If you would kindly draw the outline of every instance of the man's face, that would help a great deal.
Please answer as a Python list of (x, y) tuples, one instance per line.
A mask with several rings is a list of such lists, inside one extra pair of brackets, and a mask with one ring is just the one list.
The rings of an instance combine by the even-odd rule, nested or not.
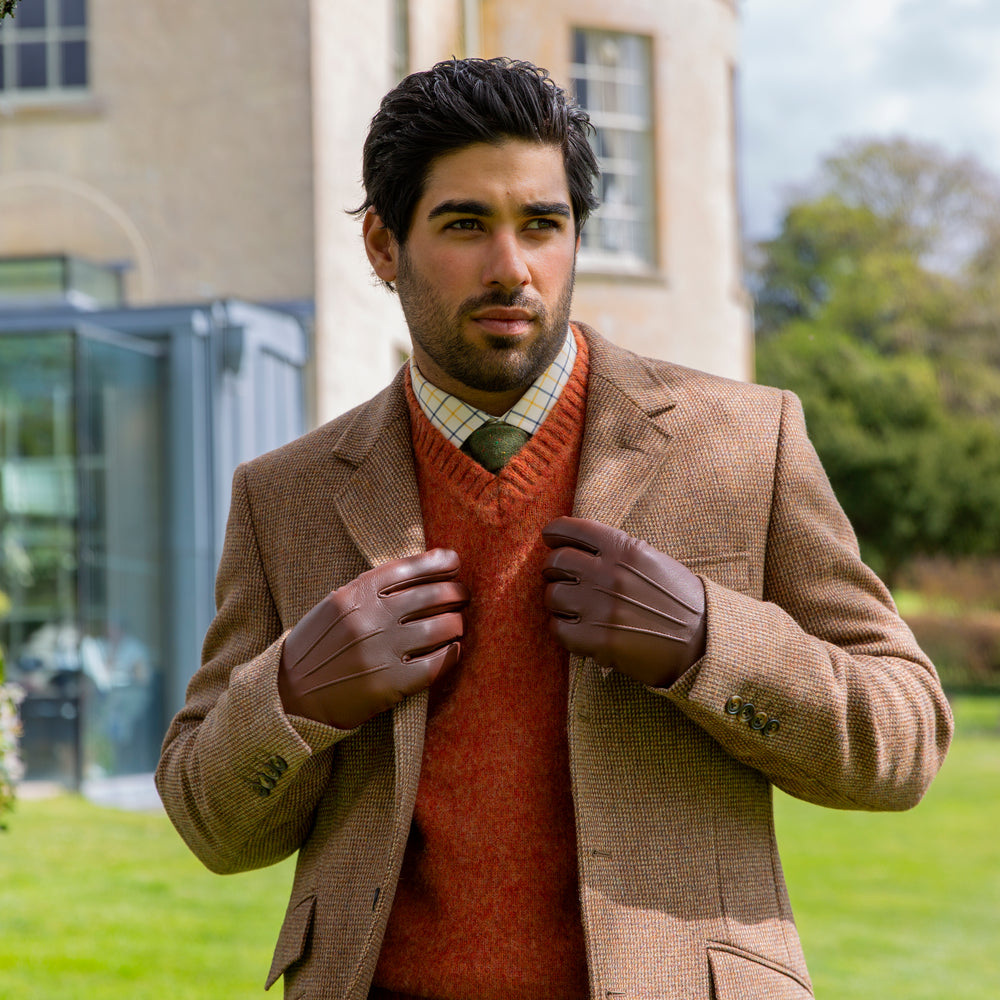
[[(557, 147), (512, 139), (499, 145), (476, 144), (436, 159), (431, 166), (423, 194), (416, 207), (406, 242), (402, 247), (383, 232), (385, 255), (368, 253), (379, 277), (394, 280), (413, 343), (415, 361), (425, 378), (488, 412), (504, 413), (556, 356), (566, 333), (572, 296), (575, 257), (578, 244), (561, 150)], [(366, 246), (372, 230), (366, 219)]]

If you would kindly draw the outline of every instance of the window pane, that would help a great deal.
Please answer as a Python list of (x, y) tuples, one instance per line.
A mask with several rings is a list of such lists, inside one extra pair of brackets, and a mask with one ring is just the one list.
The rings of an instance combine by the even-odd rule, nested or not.
[(85, 26), (86, 22), (86, 13), (84, 0), (60, 0), (60, 24), (64, 26), (70, 26), (74, 27)]
[(34, 28), (43, 27), (47, 24), (46, 11), (46, 0), (21, 0), (17, 8), (15, 18), (16, 23), (19, 28)]
[(61, 84), (66, 87), (81, 87), (87, 84), (87, 60), (86, 43), (82, 41), (62, 42), (60, 46), (61, 68)]
[(17, 69), (17, 85), (21, 88), (44, 88), (48, 81), (46, 44), (41, 42), (20, 43), (17, 47), (18, 62)]

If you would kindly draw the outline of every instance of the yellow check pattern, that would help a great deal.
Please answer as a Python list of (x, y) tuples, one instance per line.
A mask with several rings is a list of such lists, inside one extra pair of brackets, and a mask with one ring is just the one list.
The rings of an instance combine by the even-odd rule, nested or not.
[(572, 372), (577, 353), (576, 340), (568, 328), (560, 353), (508, 412), (499, 418), (473, 407), (429, 382), (422, 375), (411, 356), (410, 371), (414, 393), (422, 410), (434, 426), (457, 447), (461, 447), (469, 436), (483, 424), (499, 420), (521, 428), (531, 435), (537, 431), (558, 399)]

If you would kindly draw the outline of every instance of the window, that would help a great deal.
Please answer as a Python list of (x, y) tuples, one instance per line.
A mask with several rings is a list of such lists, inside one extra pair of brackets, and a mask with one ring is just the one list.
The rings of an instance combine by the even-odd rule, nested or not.
[(583, 234), (580, 259), (583, 266), (596, 269), (647, 270), (655, 265), (655, 220), (653, 188), (651, 43), (647, 37), (599, 30), (573, 29), (571, 83), (578, 103), (588, 111), (597, 133), (591, 139), (601, 170), (601, 207), (588, 222)]
[(49, 94), (83, 90), (88, 84), (88, 58), (86, 34), (86, 0), (21, 0), (12, 19), (4, 19), (0, 25), (0, 96)]

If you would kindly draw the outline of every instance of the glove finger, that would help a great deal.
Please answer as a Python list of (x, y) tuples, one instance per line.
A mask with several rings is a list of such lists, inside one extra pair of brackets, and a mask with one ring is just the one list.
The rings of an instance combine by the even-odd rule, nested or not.
[(561, 581), (572, 582), (578, 582), (593, 574), (599, 558), (589, 553), (573, 547), (561, 547), (553, 549), (546, 557), (542, 569), (543, 576), (546, 580), (554, 582)]
[(579, 621), (581, 617), (583, 604), (581, 600), (580, 589), (575, 583), (551, 582), (545, 587), (543, 598), (545, 606), (552, 614), (565, 621)]
[(458, 612), (448, 612), (428, 618), (422, 618), (399, 627), (399, 659), (406, 662), (418, 659), (462, 637), (465, 631), (464, 616)]
[(406, 588), (426, 583), (455, 579), (460, 567), (459, 557), (453, 550), (437, 548), (419, 554), (383, 564), (369, 571), (372, 575), (374, 584), (379, 596), (385, 596)]
[(469, 603), (470, 595), (466, 586), (458, 581), (445, 581), (417, 585), (387, 596), (382, 600), (386, 609), (401, 625), (423, 618), (451, 611), (459, 611)]
[(404, 695), (414, 694), (429, 686), (441, 675), (456, 665), (461, 657), (461, 643), (456, 641), (425, 655), (408, 661), (397, 671), (398, 689)]
[(542, 530), (542, 538), (549, 547), (571, 546), (598, 555), (606, 552), (616, 544), (620, 545), (620, 539), (629, 537), (619, 530), (592, 520), (563, 516), (550, 521)]

